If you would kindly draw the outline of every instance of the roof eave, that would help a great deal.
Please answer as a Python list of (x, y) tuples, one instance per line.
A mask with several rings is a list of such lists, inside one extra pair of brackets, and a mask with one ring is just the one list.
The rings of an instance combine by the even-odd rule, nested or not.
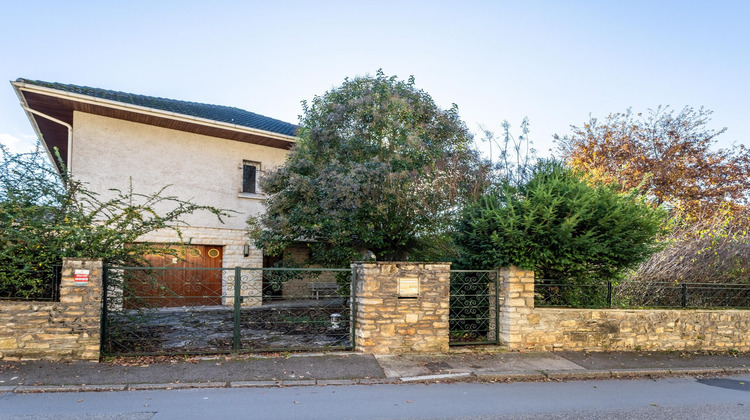
[[(229, 130), (254, 135), (295, 143), (297, 142), (297, 137), (282, 134), (214, 120), (191, 116), (158, 109), (109, 100), (40, 86), (24, 82), (15, 81), (11, 81), (12, 84), (23, 104), (27, 105), (22, 93), (23, 90), (34, 91), (39, 93), (108, 107), (125, 111), (141, 113), (158, 117), (170, 119)], [(32, 116), (27, 112), (28, 117), (32, 120), (32, 124), (40, 137), (42, 137), (40, 132)]]
[(32, 126), (37, 136), (38, 141), (40, 141), (54, 167), (59, 175), (61, 172), (61, 168), (59, 168), (57, 161), (49, 148), (41, 130), (39, 127), (34, 114), (29, 111), (30, 107), (26, 99), (21, 90), (21, 86), (19, 86), (18, 82), (11, 81), (11, 83), (24, 111)]

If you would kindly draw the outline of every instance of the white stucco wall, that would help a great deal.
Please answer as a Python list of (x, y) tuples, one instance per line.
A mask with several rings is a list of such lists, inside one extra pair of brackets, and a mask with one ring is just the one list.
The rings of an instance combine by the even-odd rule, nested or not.
[(88, 188), (107, 197), (109, 188), (128, 189), (131, 177), (135, 192), (149, 194), (171, 184), (166, 193), (201, 204), (237, 211), (237, 214), (221, 223), (213, 215), (204, 212), (184, 218), (191, 226), (227, 229), (245, 229), (247, 217), (263, 211), (262, 199), (241, 197), (243, 161), (261, 162), (261, 172), (282, 164), (289, 151), (274, 148), (211, 137), (79, 112), (74, 112), (73, 149), (71, 171), (75, 178), (88, 184)]
[[(163, 194), (205, 205), (237, 212), (222, 223), (211, 213), (201, 212), (182, 218), (190, 225), (181, 227), (184, 241), (194, 244), (221, 246), (223, 250), (222, 267), (262, 267), (264, 255), (249, 242), (246, 232), (246, 221), (249, 216), (264, 211), (262, 194), (253, 195), (241, 194), (243, 161), (259, 162), (261, 172), (283, 164), (289, 151), (195, 134), (84, 113), (74, 112), (73, 147), (71, 171), (75, 178), (87, 184), (88, 189), (99, 194), (103, 200), (115, 194), (110, 189), (128, 190), (131, 182), (135, 193), (151, 194), (170, 184)], [(261, 305), (262, 278), (260, 272), (248, 272), (243, 273), (242, 286), (243, 295), (256, 297), (243, 300), (243, 306)], [(161, 230), (144, 235), (140, 240), (164, 243), (180, 240), (173, 230)], [(224, 304), (233, 305), (233, 272), (226, 271), (223, 276)], [(244, 256), (244, 244), (252, 245), (248, 256)], [(156, 208), (163, 212), (172, 206)]]

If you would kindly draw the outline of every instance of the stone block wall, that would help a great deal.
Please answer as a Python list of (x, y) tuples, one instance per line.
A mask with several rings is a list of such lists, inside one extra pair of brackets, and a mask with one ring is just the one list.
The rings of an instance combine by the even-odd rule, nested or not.
[(500, 342), (512, 348), (518, 348), (523, 343), (525, 331), (521, 327), (525, 325), (527, 317), (534, 311), (534, 275), (533, 271), (520, 270), (515, 267), (499, 269), (500, 296), (502, 304), (500, 312)]
[(521, 348), (537, 350), (571, 350), (594, 351), (619, 350), (629, 351), (640, 350), (662, 351), (677, 350), (713, 350), (718, 351), (732, 349), (750, 352), (750, 310), (695, 310), (639, 309), (635, 310), (603, 309), (537, 308), (527, 319), (529, 325), (522, 329), (523, 340)]
[[(63, 263), (60, 296), (60, 302), (14, 301), (0, 301), (0, 360), (29, 360), (38, 359), (61, 360), (98, 360), (100, 349), (100, 330), (102, 283), (102, 262), (98, 260), (76, 259), (65, 259)], [(88, 270), (89, 276), (87, 285), (76, 284), (74, 278), (75, 270)]]
[(636, 309), (596, 309), (534, 308), (534, 273), (511, 267), (501, 270), (501, 290), (506, 300), (501, 308), (501, 339), (510, 349), (543, 351), (566, 350), (595, 351), (618, 350), (624, 351), (643, 350), (659, 351), (680, 350), (729, 350), (750, 351), (750, 310)]
[[(444, 352), (448, 350), (449, 338), (449, 301), (450, 263), (375, 262), (353, 263), (356, 275), (355, 282), (355, 347), (357, 351), (374, 354), (396, 354), (416, 352)], [(419, 295), (414, 297), (399, 296), (399, 279), (419, 280)]]

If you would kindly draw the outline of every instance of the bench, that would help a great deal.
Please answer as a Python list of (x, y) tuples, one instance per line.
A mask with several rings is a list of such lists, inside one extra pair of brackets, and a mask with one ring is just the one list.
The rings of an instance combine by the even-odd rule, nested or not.
[(310, 291), (314, 293), (315, 299), (319, 299), (321, 291), (325, 296), (328, 292), (335, 292), (338, 290), (338, 286), (336, 282), (311, 282), (306, 285)]

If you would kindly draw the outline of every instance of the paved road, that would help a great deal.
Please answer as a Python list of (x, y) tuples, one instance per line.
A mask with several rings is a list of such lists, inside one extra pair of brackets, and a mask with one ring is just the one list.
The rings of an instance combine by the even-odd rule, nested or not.
[(676, 378), (657, 380), (607, 380), (558, 382), (481, 384), (477, 383), (331, 386), (278, 388), (198, 389), (116, 392), (22, 394), (12, 393), (0, 394), (0, 419), (176, 419), (209, 418), (284, 419), (507, 419), (547, 419), (552, 418), (575, 419), (663, 419), (686, 418), (709, 419), (750, 419), (750, 375), (708, 379)]

